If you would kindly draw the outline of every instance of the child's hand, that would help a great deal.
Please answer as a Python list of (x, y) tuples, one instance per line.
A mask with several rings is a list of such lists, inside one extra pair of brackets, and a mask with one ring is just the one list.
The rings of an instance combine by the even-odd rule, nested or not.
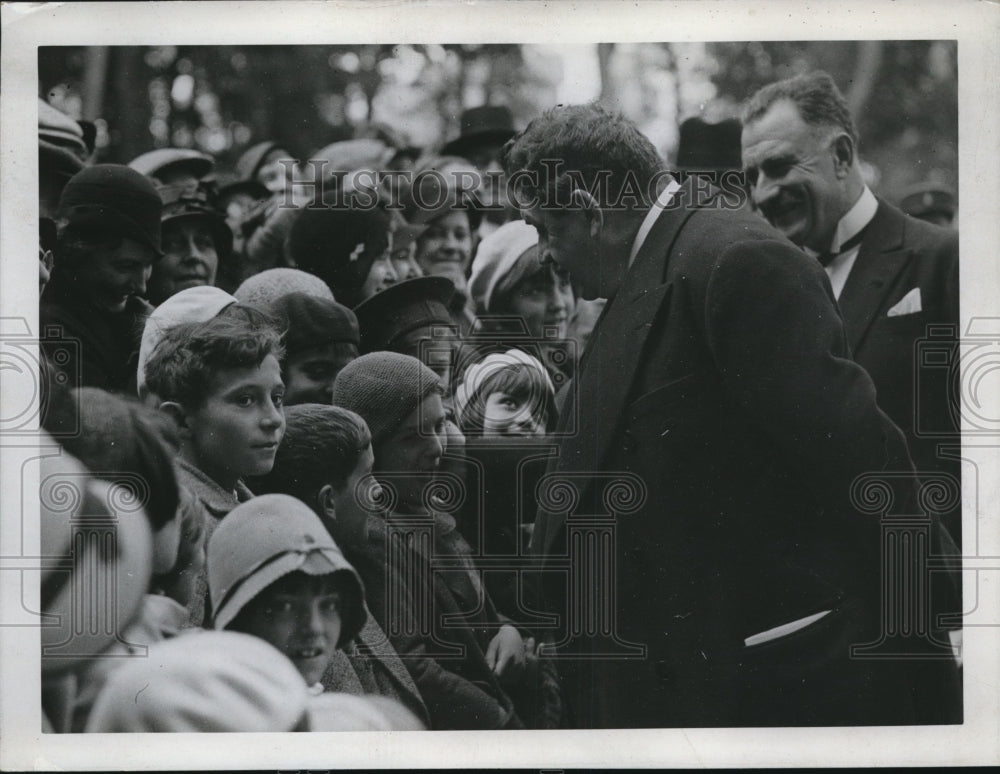
[(486, 662), (506, 686), (515, 683), (521, 678), (524, 670), (526, 658), (525, 645), (518, 631), (511, 625), (505, 623), (491, 641), (485, 654)]

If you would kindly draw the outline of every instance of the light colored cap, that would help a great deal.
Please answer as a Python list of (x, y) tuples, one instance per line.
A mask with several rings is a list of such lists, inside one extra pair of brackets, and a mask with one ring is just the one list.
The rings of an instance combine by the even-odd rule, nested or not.
[(213, 286), (199, 286), (183, 290), (170, 297), (156, 308), (147, 319), (143, 331), (140, 346), (137, 373), (137, 389), (140, 399), (146, 399), (148, 391), (146, 387), (145, 366), (153, 351), (167, 329), (179, 324), (193, 322), (206, 322), (214, 317), (231, 304), (237, 303), (237, 298), (222, 290)]
[(495, 291), (504, 278), (514, 267), (521, 256), (538, 243), (538, 235), (536, 229), (522, 220), (515, 220), (504, 224), (483, 239), (478, 248), (471, 269), (469, 284), (470, 293), (475, 302), (480, 313), (489, 313)]
[(308, 689), (297, 668), (284, 655), (263, 639), (247, 634), (198, 630), (150, 645), (147, 657), (131, 659), (114, 671), (96, 701), (86, 727), (86, 732), (284, 732), (303, 728), (307, 722)]

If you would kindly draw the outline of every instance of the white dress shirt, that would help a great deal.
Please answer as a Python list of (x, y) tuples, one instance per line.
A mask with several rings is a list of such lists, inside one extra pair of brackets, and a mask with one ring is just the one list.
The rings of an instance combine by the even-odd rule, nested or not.
[[(869, 188), (865, 186), (858, 200), (844, 216), (840, 219), (828, 252), (835, 254), (839, 253), (840, 246), (859, 233), (874, 217), (878, 206), (878, 202)], [(838, 300), (860, 250), (860, 244), (838, 255), (824, 267), (830, 279), (834, 294)], [(818, 253), (808, 248), (804, 249), (811, 257), (816, 257)]]

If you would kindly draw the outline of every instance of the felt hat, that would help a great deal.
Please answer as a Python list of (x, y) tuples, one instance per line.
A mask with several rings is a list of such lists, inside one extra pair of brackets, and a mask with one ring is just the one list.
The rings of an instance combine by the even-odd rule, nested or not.
[(332, 344), (345, 343), (360, 347), (360, 340), (358, 320), (353, 311), (334, 301), (303, 293), (296, 292), (281, 296), (272, 303), (269, 310), (285, 322), (287, 328), (284, 338), (286, 357), (307, 350)]
[(444, 145), (441, 150), (441, 154), (462, 156), (476, 146), (488, 143), (503, 143), (512, 138), (515, 133), (512, 113), (508, 107), (487, 105), (469, 109), (463, 112), (460, 119), (460, 133), (458, 137)]
[(128, 166), (144, 175), (159, 179), (170, 173), (185, 171), (195, 178), (199, 180), (207, 176), (214, 170), (215, 162), (211, 156), (193, 149), (171, 148), (160, 148), (141, 154), (129, 162)]
[(956, 202), (953, 189), (943, 184), (934, 182), (925, 182), (910, 187), (906, 189), (900, 199), (900, 209), (911, 216), (919, 218), (931, 215), (942, 215), (949, 219), (953, 218), (956, 210)]
[(367, 207), (350, 205), (346, 207), (326, 208), (306, 208), (295, 220), (287, 236), (286, 252), (299, 268), (322, 279), (341, 303), (352, 306), (358, 302), (361, 289), (376, 258), (389, 247), (392, 223), (390, 213), (381, 206)]
[(70, 224), (103, 229), (135, 240), (155, 251), (157, 255), (163, 255), (160, 248), (162, 200), (153, 183), (145, 176), (126, 166), (114, 164), (101, 164), (82, 169), (68, 181), (61, 194), (58, 214)]
[(403, 192), (400, 198), (404, 217), (409, 224), (425, 226), (453, 212), (460, 211), (469, 213), (472, 229), (476, 228), (481, 217), (481, 204), (474, 190), (459, 188), (463, 183), (461, 177), (446, 169), (440, 170), (433, 166), (427, 166), (414, 172), (411, 183)]
[(312, 153), (310, 157), (325, 179), (358, 170), (364, 169), (376, 171), (383, 171), (396, 153), (395, 149), (380, 140), (367, 138), (335, 142)]
[(265, 640), (251, 635), (234, 632), (196, 630), (151, 645), (145, 658), (130, 659), (112, 673), (94, 705), (86, 726), (86, 732), (283, 732), (304, 729), (307, 723), (308, 687), (294, 664)]
[(418, 406), (426, 396), (441, 389), (441, 379), (429, 368), (412, 356), (391, 352), (374, 352), (355, 359), (339, 372), (334, 383), (333, 404), (354, 412), (363, 418), (370, 428), (373, 445), (391, 435)]
[(211, 319), (228, 306), (238, 301), (235, 297), (218, 288), (211, 286), (198, 286), (183, 290), (169, 297), (152, 312), (145, 323), (141, 339), (138, 360), (137, 385), (139, 397), (145, 399), (147, 391), (144, 368), (156, 346), (162, 338), (165, 330), (177, 324), (193, 322), (203, 322)]
[(159, 185), (157, 189), (163, 202), (163, 211), (161, 217), (161, 227), (169, 222), (177, 221), (181, 219), (196, 219), (205, 223), (211, 230), (216, 251), (220, 260), (225, 260), (232, 254), (233, 244), (233, 234), (222, 215), (215, 209), (209, 195), (209, 191), (202, 185), (179, 184)]
[(264, 141), (255, 144), (243, 152), (237, 161), (235, 167), (237, 180), (246, 181), (255, 180), (268, 155), (275, 150), (284, 150), (283, 146), (274, 141)]
[(365, 353), (394, 349), (401, 338), (412, 331), (424, 326), (436, 325), (453, 326), (454, 322), (449, 311), (449, 305), (455, 292), (455, 287), (451, 280), (437, 275), (416, 278), (392, 285), (358, 305), (355, 309), (361, 334), (361, 351)]
[[(472, 264), (469, 285), (470, 294), (476, 303), (479, 314), (489, 313), (497, 288), (503, 285), (512, 285), (504, 281), (525, 253), (537, 247), (538, 234), (536, 229), (522, 220), (513, 220), (501, 226), (481, 240)], [(535, 249), (534, 267), (539, 268), (537, 257), (537, 249)]]
[(39, 169), (67, 179), (83, 168), (89, 153), (81, 124), (63, 113), (40, 98), (38, 104)]
[(243, 303), (265, 308), (269, 307), (282, 296), (291, 293), (303, 293), (331, 301), (335, 300), (333, 293), (325, 282), (313, 274), (297, 269), (280, 267), (266, 270), (248, 277), (234, 292), (235, 298)]
[(348, 597), (344, 602), (339, 648), (357, 635), (365, 621), (364, 590), (360, 577), (344, 556), (316, 514), (300, 500), (283, 494), (269, 494), (256, 497), (237, 506), (221, 521), (209, 540), (206, 559), (214, 629), (225, 629), (237, 616), (243, 608), (269, 586), (290, 573), (301, 572), (316, 576), (338, 573), (346, 585)]
[(686, 119), (680, 126), (680, 136), (677, 154), (677, 168), (684, 170), (698, 171), (707, 170), (742, 169), (741, 146), (741, 122), (734, 118), (712, 124), (697, 116)]

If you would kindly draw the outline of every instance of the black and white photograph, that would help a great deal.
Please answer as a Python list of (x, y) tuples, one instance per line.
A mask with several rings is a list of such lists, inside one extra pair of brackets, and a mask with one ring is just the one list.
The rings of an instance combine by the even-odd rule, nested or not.
[(936, 4), (722, 2), (84, 3), (3, 5), (0, 387), (0, 767), (7, 769), (373, 768), (980, 765), (1000, 762), (998, 473), (1000, 469), (1000, 175), (997, 5), (972, 1)]

